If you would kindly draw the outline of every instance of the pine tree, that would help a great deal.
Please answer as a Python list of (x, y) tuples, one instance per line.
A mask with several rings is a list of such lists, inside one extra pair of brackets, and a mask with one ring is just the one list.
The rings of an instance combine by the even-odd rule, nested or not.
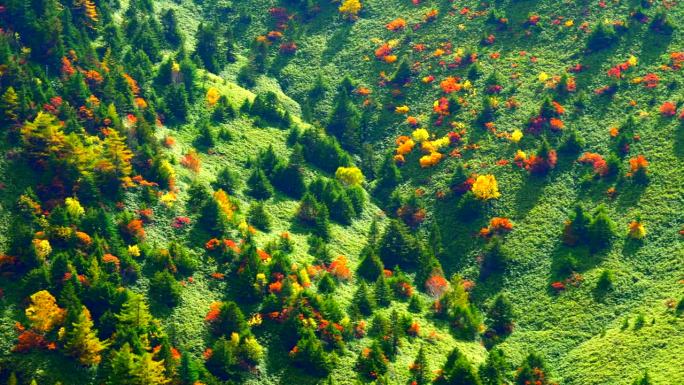
[(181, 356), (181, 361), (179, 371), (179, 377), (183, 384), (192, 385), (199, 381), (200, 377), (198, 368), (199, 366), (198, 362), (187, 352), (183, 352)]
[(81, 364), (90, 366), (99, 364), (101, 360), (101, 352), (106, 348), (107, 343), (99, 340), (97, 336), (97, 330), (93, 330), (93, 322), (89, 310), (83, 305), (81, 310), (78, 314), (77, 321), (67, 326), (65, 338), (65, 349), (69, 355), (76, 357)]
[(635, 380), (633, 383), (633, 385), (652, 385), (648, 372), (644, 372), (644, 375), (640, 378), (635, 379)]
[(481, 385), (480, 378), (476, 375), (472, 366), (465, 356), (455, 347), (448, 356), (446, 361), (442, 369), (442, 374), (433, 382), (437, 385)]
[(365, 282), (362, 281), (357, 290), (354, 296), (353, 301), (353, 308), (357, 311), (362, 315), (367, 316), (372, 313), (376, 306), (376, 301), (374, 296), (367, 286)]
[(235, 339), (231, 338), (230, 341), (223, 336), (216, 341), (212, 347), (212, 353), (206, 364), (208, 369), (214, 374), (220, 378), (226, 380), (236, 373), (236, 367), (239, 359), (237, 350), (238, 346), (239, 338)]
[(154, 361), (152, 353), (144, 352), (136, 361), (133, 372), (133, 376), (135, 377), (135, 385), (162, 385), (167, 384), (171, 381), (165, 376), (165, 369), (163, 361)]
[(424, 346), (422, 344), (416, 357), (416, 358), (410, 368), (412, 378), (416, 385), (428, 385), (432, 383), (431, 373)]
[(249, 189), (250, 195), (257, 199), (261, 200), (265, 200), (269, 198), (273, 195), (273, 187), (262, 169), (256, 168), (251, 175), (247, 182)]
[(338, 89), (338, 93), (333, 103), (333, 109), (326, 128), (327, 132), (340, 140), (342, 147), (350, 151), (357, 152), (360, 150), (361, 113), (354, 104), (351, 98), (351, 84), (348, 79), (345, 79)]
[(160, 272), (156, 272), (150, 281), (150, 297), (159, 303), (171, 307), (175, 307), (180, 303), (182, 286), (178, 283), (172, 274), (167, 270)]
[(136, 352), (145, 350), (149, 347), (149, 343), (147, 334), (152, 317), (147, 304), (141, 295), (128, 290), (126, 293), (126, 299), (122, 306), (121, 310), (116, 316), (117, 322), (116, 326), (117, 332), (117, 341), (130, 343)]
[(492, 305), (489, 309), (487, 314), (489, 321), (489, 327), (499, 335), (505, 335), (511, 333), (513, 326), (513, 310), (512, 305), (506, 296), (499, 294), (495, 299)]
[(589, 244), (592, 251), (596, 251), (604, 249), (611, 243), (612, 239), (615, 235), (615, 224), (608, 215), (605, 206), (599, 206), (595, 212), (591, 221), (588, 227), (588, 232)]
[(375, 283), (374, 288), (374, 294), (378, 304), (381, 306), (389, 306), (391, 302), (392, 298), (392, 290), (389, 283), (385, 277), (384, 274), (380, 274)]
[(486, 247), (480, 273), (481, 278), (486, 278), (494, 274), (503, 273), (507, 268), (510, 258), (507, 251), (502, 246), (501, 241), (497, 236), (490, 241)]
[(12, 86), (9, 86), (0, 99), (0, 109), (3, 113), (3, 120), (10, 122), (17, 121), (18, 119), (19, 100), (17, 94)]
[(271, 220), (269, 214), (266, 212), (264, 204), (260, 202), (254, 202), (250, 207), (248, 215), (249, 223), (253, 225), (258, 229), (266, 232), (270, 231), (271, 225)]
[(221, 303), (220, 310), (220, 314), (217, 320), (212, 325), (213, 332), (217, 335), (229, 335), (232, 333), (236, 333), (240, 336), (245, 336), (250, 334), (249, 327), (242, 311), (236, 303), (232, 301)]
[(361, 277), (370, 281), (376, 280), (383, 273), (384, 267), (381, 259), (367, 246), (362, 250), (361, 255), (362, 259), (357, 268), (357, 272)]
[(545, 372), (546, 370), (544, 362), (542, 358), (534, 353), (530, 353), (526, 358), (518, 370), (515, 379), (515, 385), (526, 385), (532, 383), (532, 384), (547, 385), (550, 383), (548, 378)]
[(402, 223), (392, 218), (389, 223), (381, 240), (378, 252), (379, 256), (386, 267), (393, 267), (397, 265), (403, 268), (414, 267), (421, 252), (419, 244), (409, 232), (407, 227)]
[(401, 174), (392, 156), (388, 154), (385, 158), (378, 172), (378, 181), (376, 185), (376, 192), (382, 193), (388, 195), (389, 195), (389, 192), (397, 186), (401, 180)]
[(221, 189), (230, 194), (234, 194), (240, 186), (240, 180), (238, 174), (228, 167), (226, 166), (218, 172), (216, 176), (216, 180), (212, 183), (212, 187), (217, 190)]
[(508, 365), (503, 351), (497, 348), (490, 351), (485, 362), (480, 367), (478, 371), (479, 376), (483, 385), (500, 385), (506, 383), (506, 374), (508, 371)]
[(131, 346), (126, 342), (119, 350), (114, 352), (110, 361), (109, 362), (109, 369), (108, 384), (115, 385), (131, 385), (136, 384), (136, 380), (134, 376), (135, 364), (134, 359), (135, 355), (131, 351)]

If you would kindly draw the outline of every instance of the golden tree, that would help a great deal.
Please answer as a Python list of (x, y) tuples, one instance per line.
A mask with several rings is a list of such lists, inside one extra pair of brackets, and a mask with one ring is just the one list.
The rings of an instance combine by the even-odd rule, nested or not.
[(3, 111), (5, 119), (11, 121), (15, 121), (18, 119), (17, 110), (19, 106), (18, 100), (18, 96), (13, 87), (9, 86), (0, 99), (0, 109)]
[(65, 310), (58, 306), (54, 297), (47, 290), (41, 290), (30, 296), (31, 305), (25, 310), (25, 315), (29, 320), (32, 328), (39, 332), (46, 333), (50, 331), (56, 326), (60, 324), (64, 321), (65, 314)]
[(363, 6), (359, 0), (343, 0), (338, 10), (343, 15), (347, 17), (351, 20), (357, 19), (359, 13)]
[(360, 169), (356, 167), (339, 167), (336, 171), (335, 175), (337, 179), (347, 185), (351, 186), (358, 185), (362, 183), (364, 179), (364, 177)]
[(472, 191), (475, 196), (479, 199), (483, 200), (496, 199), (501, 195), (498, 189), (497, 181), (494, 175), (489, 174), (487, 175), (482, 175), (478, 176), (472, 187)]

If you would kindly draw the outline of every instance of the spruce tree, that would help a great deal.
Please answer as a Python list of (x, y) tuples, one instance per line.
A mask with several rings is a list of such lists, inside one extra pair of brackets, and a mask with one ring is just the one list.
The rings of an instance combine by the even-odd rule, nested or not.
[(255, 198), (259, 200), (265, 200), (270, 198), (273, 194), (273, 187), (270, 182), (266, 176), (265, 172), (260, 168), (256, 168), (251, 175), (247, 182), (249, 189), (249, 194)]
[[(93, 330), (93, 322), (91, 318), (90, 313), (86, 307), (82, 306), (75, 322), (67, 326), (65, 337), (65, 349), (68, 354), (78, 359), (81, 364), (90, 366), (99, 364), (101, 360), (101, 352), (107, 347), (107, 343), (99, 340), (97, 336), (97, 330)], [(76, 309), (70, 309), (70, 311), (76, 311)]]
[(506, 383), (506, 374), (509, 369), (504, 352), (497, 348), (490, 351), (485, 362), (480, 367), (478, 371), (479, 376), (483, 385), (500, 385)]
[(499, 335), (505, 335), (511, 333), (513, 325), (513, 311), (512, 304), (504, 294), (498, 294), (488, 311), (487, 314), (489, 321), (489, 327)]
[(361, 113), (354, 103), (351, 94), (350, 84), (346, 78), (338, 89), (338, 93), (333, 102), (333, 109), (326, 128), (328, 134), (335, 136), (340, 142), (343, 148), (353, 152), (358, 152), (360, 148)]
[(376, 301), (374, 296), (367, 286), (365, 282), (362, 281), (357, 290), (354, 296), (353, 301), (353, 306), (355, 311), (358, 311), (359, 314), (366, 316), (371, 315), (376, 306)]
[(393, 295), (392, 289), (384, 274), (380, 274), (375, 282), (374, 287), (374, 294), (378, 304), (381, 306), (385, 307), (390, 305)]
[(270, 215), (266, 212), (264, 204), (261, 202), (254, 202), (250, 207), (248, 214), (249, 223), (256, 227), (256, 228), (265, 232), (270, 231), (271, 227), (271, 222)]

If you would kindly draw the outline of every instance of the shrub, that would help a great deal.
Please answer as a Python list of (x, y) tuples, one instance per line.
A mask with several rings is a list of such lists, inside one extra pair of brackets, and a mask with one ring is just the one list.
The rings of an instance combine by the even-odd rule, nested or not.
[(613, 288), (613, 272), (610, 270), (603, 270), (596, 284), (596, 288), (595, 288), (597, 292), (602, 294), (607, 292)]

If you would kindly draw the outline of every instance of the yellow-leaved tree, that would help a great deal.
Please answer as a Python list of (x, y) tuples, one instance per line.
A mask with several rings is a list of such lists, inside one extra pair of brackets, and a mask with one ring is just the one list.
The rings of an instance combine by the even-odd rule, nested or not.
[(52, 294), (45, 290), (41, 290), (30, 296), (30, 304), (25, 311), (25, 314), (29, 321), (33, 329), (42, 333), (46, 333), (52, 330), (55, 326), (60, 325), (64, 320), (66, 311), (58, 306), (54, 297)]
[(356, 167), (338, 167), (335, 174), (336, 178), (345, 184), (350, 186), (359, 185), (364, 181), (364, 177), (360, 169)]
[(478, 199), (483, 200), (496, 199), (501, 195), (498, 189), (498, 184), (496, 179), (494, 175), (488, 174), (478, 176), (472, 187), (472, 192)]
[(218, 89), (214, 87), (210, 87), (207, 91), (206, 96), (206, 101), (209, 106), (212, 107), (217, 103), (221, 95)]
[(339, 12), (343, 15), (347, 17), (351, 20), (357, 19), (359, 13), (363, 6), (359, 0), (343, 0), (339, 8)]

